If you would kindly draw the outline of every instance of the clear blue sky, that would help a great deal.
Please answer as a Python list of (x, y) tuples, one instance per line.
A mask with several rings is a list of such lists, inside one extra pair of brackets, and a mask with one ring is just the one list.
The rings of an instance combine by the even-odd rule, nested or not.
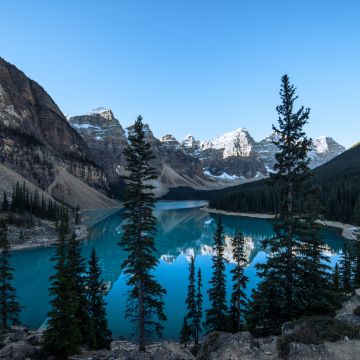
[(245, 126), (258, 141), (268, 134), (277, 118), (275, 107), (279, 102), (278, 94), (281, 74), (288, 73), (298, 89), (299, 103), (312, 108), (310, 123), (307, 129), (310, 136), (330, 135), (347, 147), (360, 140), (360, 1), (284, 0), (233, 0), (162, 0), (117, 0), (27, 1), (9, 0), (1, 2), (0, 39), (0, 56), (16, 65), (45, 88), (64, 112), (73, 115), (85, 113), (98, 106), (110, 107), (122, 124), (127, 126), (141, 113), (158, 137), (171, 132), (180, 139), (190, 132), (198, 139), (206, 139)]

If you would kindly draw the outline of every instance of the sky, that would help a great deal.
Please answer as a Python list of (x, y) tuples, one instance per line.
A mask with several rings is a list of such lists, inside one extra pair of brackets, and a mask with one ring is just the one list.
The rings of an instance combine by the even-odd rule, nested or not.
[(200, 140), (210, 139), (241, 127), (246, 128), (257, 142), (271, 133), (271, 125), (277, 122), (276, 106), (279, 102), (280, 78), (286, 72), (297, 88), (298, 104), (311, 108), (310, 120), (306, 130), (310, 137), (329, 135), (347, 148), (360, 140), (360, 1), (304, 0), (217, 0), (65, 0), (39, 1), (0, 0), (0, 56), (11, 62), (44, 87), (65, 114), (74, 115), (84, 114), (97, 107), (111, 108), (123, 126), (129, 126), (140, 113), (157, 137), (170, 133), (180, 140), (190, 133)]

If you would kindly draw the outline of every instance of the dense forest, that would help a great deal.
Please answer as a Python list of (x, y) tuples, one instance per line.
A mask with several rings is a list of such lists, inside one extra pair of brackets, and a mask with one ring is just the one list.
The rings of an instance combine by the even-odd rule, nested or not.
[[(338, 221), (346, 223), (358, 224), (360, 217), (360, 144), (356, 144), (351, 148), (327, 163), (317, 168), (312, 171), (312, 176), (307, 182), (307, 186), (319, 186), (319, 191), (318, 196), (323, 209), (323, 216), (328, 220)], [(230, 211), (260, 213), (274, 213), (275, 195), (273, 188), (270, 185), (267, 179), (259, 181), (253, 182), (220, 190), (202, 191), (198, 191), (188, 188), (183, 188), (173, 189), (162, 198), (175, 200), (188, 199), (209, 200), (209, 206), (212, 208)]]

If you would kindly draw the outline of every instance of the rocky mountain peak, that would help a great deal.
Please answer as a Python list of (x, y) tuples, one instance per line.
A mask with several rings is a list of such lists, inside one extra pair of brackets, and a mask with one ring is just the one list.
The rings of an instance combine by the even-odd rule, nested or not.
[(250, 135), (246, 128), (239, 128), (234, 131), (225, 133), (219, 137), (214, 139), (200, 142), (200, 147), (202, 150), (211, 149), (223, 150), (223, 158), (226, 158), (236, 156), (250, 156), (253, 150), (253, 146), (255, 143), (254, 139)]
[(173, 135), (169, 134), (167, 134), (162, 137), (160, 141), (164, 146), (168, 146), (175, 147), (180, 145), (180, 144)]
[(94, 109), (87, 115), (99, 115), (105, 119), (110, 121), (115, 119), (115, 118), (111, 109), (108, 109), (103, 107), (99, 107)]

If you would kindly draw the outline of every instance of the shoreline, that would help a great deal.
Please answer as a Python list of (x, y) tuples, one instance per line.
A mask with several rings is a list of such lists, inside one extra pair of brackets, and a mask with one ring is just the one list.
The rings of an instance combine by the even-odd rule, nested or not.
[[(206, 212), (230, 216), (248, 217), (266, 219), (273, 219), (275, 216), (270, 214), (252, 213), (234, 212), (222, 210), (213, 209), (206, 206), (201, 208), (201, 210)], [(347, 239), (352, 240), (356, 240), (354, 231), (358, 229), (356, 226), (349, 224), (345, 224), (340, 222), (324, 220), (325, 221), (318, 221), (325, 226), (338, 228), (342, 230), (342, 236)]]

